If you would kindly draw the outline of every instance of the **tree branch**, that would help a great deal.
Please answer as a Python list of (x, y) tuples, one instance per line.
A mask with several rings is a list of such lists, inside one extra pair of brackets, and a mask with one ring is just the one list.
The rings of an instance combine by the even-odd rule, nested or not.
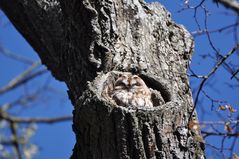
[(11, 117), (11, 120), (17, 123), (31, 123), (46, 124), (51, 124), (64, 121), (71, 121), (73, 119), (71, 115), (67, 116), (58, 117), (48, 118), (41, 117), (33, 118), (25, 118)]
[[(226, 125), (224, 124), (228, 122), (223, 121), (204, 121), (199, 123), (201, 125)], [(228, 123), (233, 124), (238, 124), (239, 122), (239, 120), (234, 120), (236, 121), (231, 121)]]
[(38, 61), (34, 63), (33, 62), (32, 66), (31, 66), (25, 71), (16, 77), (12, 80), (4, 87), (0, 89), (0, 95), (9, 91), (20, 86), (20, 85), (24, 84), (32, 79), (41, 75), (47, 72), (47, 69), (43, 69), (34, 73), (31, 72), (42, 63), (39, 62), (41, 61)]
[(19, 142), (18, 141), (17, 130), (16, 126), (17, 127), (16, 123), (12, 122), (10, 122), (10, 129), (12, 134), (13, 140), (13, 145), (16, 151), (18, 158), (18, 159), (22, 159), (20, 148)]
[(208, 136), (221, 136), (234, 137), (238, 137), (239, 135), (238, 133), (234, 133), (232, 134), (228, 133), (214, 132), (201, 131), (202, 134), (205, 134), (206, 138)]
[(0, 45), (0, 53), (5, 56), (17, 61), (32, 65), (34, 62), (34, 61), (26, 57), (22, 56), (19, 55), (14, 53)]
[(239, 3), (237, 1), (233, 0), (214, 0), (214, 2), (219, 3), (223, 5), (227, 8), (229, 8), (233, 10), (238, 14), (239, 14)]
[(3, 111), (0, 110), (0, 118), (1, 118), (10, 122), (17, 123), (30, 123), (47, 124), (51, 124), (59, 122), (72, 120), (72, 116), (71, 115), (67, 116), (55, 117), (51, 118), (39, 117), (31, 117), (33, 118), (29, 117), (28, 118), (26, 117), (16, 117), (10, 116), (7, 112)]
[(239, 48), (239, 45), (236, 45), (233, 49), (228, 52), (225, 56), (221, 58), (218, 62), (209, 73), (208, 75), (204, 76), (204, 78), (201, 82), (199, 86), (198, 90), (196, 94), (194, 105), (193, 109), (192, 110), (191, 114), (189, 118), (189, 122), (190, 121), (193, 113), (196, 107), (199, 97), (200, 94), (203, 87), (206, 82), (217, 70), (223, 63), (226, 60)]

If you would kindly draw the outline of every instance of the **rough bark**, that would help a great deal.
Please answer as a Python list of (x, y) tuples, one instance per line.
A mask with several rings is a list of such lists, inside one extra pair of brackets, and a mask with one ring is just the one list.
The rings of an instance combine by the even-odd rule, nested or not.
[[(193, 107), (192, 97), (186, 72), (193, 50), (193, 40), (191, 36), (183, 27), (173, 22), (165, 8), (158, 3), (147, 4), (139, 0), (0, 0), (0, 6), (15, 26), (37, 52), (44, 63), (52, 73), (55, 78), (65, 82), (69, 89), (68, 94), (75, 109), (74, 113), (73, 129), (76, 135), (76, 142), (71, 159), (78, 159), (124, 159), (133, 158), (137, 159), (152, 158), (183, 158), (187, 159), (196, 158), (204, 158), (204, 146), (201, 141), (199, 132), (188, 127), (189, 119)], [(141, 77), (154, 94), (153, 100), (154, 108), (135, 108), (118, 106), (104, 96), (104, 87), (108, 81), (112, 81), (119, 72), (131, 72)], [(194, 112), (192, 120), (197, 120)], [(159, 102), (160, 98), (164, 102)]]

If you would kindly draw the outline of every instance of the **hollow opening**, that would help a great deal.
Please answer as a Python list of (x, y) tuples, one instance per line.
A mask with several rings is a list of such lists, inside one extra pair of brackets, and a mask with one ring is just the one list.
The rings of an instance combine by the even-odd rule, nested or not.
[(159, 91), (165, 103), (166, 103), (172, 100), (172, 96), (171, 93), (172, 93), (168, 87), (167, 87), (161, 82), (156, 79), (153, 78), (145, 75), (139, 75), (139, 77), (141, 77), (144, 81), (147, 86), (152, 89)]

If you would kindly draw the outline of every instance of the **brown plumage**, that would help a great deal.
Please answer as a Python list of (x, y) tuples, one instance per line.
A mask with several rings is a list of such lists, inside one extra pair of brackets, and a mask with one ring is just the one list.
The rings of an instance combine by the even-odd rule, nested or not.
[(138, 76), (137, 75), (133, 75), (130, 73), (124, 73), (116, 80), (114, 84), (114, 88), (111, 94), (111, 98), (117, 103), (117, 105), (123, 106), (144, 107), (153, 107), (153, 105), (151, 99), (151, 93), (149, 89), (146, 85), (144, 81)]

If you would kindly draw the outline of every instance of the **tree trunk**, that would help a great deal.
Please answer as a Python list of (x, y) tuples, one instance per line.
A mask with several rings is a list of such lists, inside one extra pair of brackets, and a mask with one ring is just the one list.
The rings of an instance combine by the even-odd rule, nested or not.
[[(42, 61), (52, 73), (55, 78), (65, 82), (69, 89), (68, 93), (71, 101), (75, 108), (74, 112), (73, 129), (76, 135), (76, 142), (71, 159), (150, 159), (160, 159), (183, 158), (187, 159), (198, 158), (204, 158), (204, 145), (199, 131), (188, 126), (190, 118), (195, 124), (197, 120), (195, 113), (191, 113), (193, 109), (192, 97), (188, 82), (187, 69), (193, 50), (193, 41), (191, 35), (181, 26), (174, 23), (165, 8), (158, 3), (147, 4), (139, 0), (0, 0), (0, 6), (18, 30), (38, 53)], [(151, 97), (154, 107), (150, 108), (144, 107), (119, 106), (113, 100), (105, 88), (113, 85), (116, 78), (123, 72), (130, 72), (142, 78), (152, 93)]]

